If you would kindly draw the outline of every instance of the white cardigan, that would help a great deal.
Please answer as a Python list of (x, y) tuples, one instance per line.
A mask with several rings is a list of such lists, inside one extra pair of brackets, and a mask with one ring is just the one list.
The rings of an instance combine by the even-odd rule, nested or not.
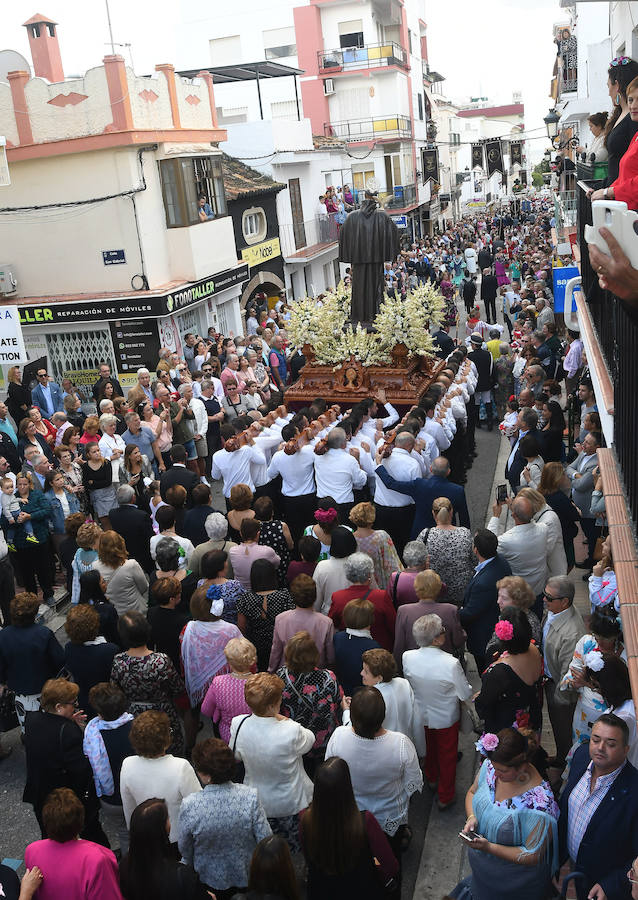
[(189, 795), (202, 789), (194, 770), (187, 760), (168, 754), (161, 757), (152, 759), (138, 756), (131, 756), (124, 759), (122, 766), (120, 780), (120, 789), (125, 820), (129, 828), (132, 812), (140, 803), (153, 797), (163, 798), (167, 805), (171, 829), (170, 834), (170, 842), (178, 842), (178, 814), (182, 800)]

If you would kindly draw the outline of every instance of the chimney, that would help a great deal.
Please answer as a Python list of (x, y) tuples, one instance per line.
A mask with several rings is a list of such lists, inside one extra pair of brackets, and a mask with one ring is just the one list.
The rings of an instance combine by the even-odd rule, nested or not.
[(64, 81), (64, 75), (56, 30), (58, 23), (40, 14), (36, 14), (23, 24), (27, 29), (35, 76), (42, 77), (51, 82), (59, 82)]

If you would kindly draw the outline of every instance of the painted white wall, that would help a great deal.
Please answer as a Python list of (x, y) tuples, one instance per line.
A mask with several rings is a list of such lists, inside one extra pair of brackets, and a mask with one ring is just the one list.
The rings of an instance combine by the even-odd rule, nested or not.
[(615, 1), (605, 5), (609, 11), (609, 33), (611, 37), (611, 58), (620, 55), (626, 55), (638, 60), (638, 2), (619, 2)]

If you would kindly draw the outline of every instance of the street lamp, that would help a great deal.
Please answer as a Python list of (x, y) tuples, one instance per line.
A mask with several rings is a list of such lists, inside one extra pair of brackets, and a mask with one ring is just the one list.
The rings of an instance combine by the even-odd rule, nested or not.
[(552, 144), (554, 150), (561, 150), (569, 147), (574, 150), (579, 144), (578, 138), (570, 138), (563, 142), (560, 141), (559, 134), (559, 126), (560, 118), (555, 109), (551, 109), (543, 120), (546, 126), (548, 137)]

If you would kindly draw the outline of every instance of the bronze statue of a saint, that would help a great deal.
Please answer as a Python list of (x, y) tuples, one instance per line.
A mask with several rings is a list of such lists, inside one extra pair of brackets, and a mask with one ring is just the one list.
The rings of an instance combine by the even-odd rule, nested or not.
[(349, 214), (339, 233), (339, 261), (351, 263), (352, 281), (351, 318), (354, 323), (359, 322), (365, 327), (369, 326), (377, 313), (383, 296), (384, 286), (384, 262), (393, 260), (397, 256), (399, 249), (399, 230), (388, 215), (377, 206), (376, 194), (366, 191), (364, 203), (360, 209)]

